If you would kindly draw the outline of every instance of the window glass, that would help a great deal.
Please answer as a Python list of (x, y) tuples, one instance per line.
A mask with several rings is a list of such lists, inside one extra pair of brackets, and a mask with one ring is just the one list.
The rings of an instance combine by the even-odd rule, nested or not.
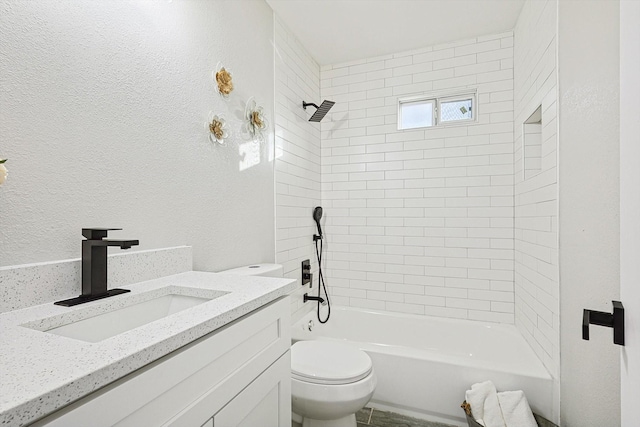
[(440, 105), (440, 122), (447, 122), (463, 120), (469, 120), (473, 119), (473, 110), (472, 99), (458, 99), (460, 100), (442, 101)]
[(433, 126), (434, 122), (434, 100), (418, 100), (420, 101), (406, 102), (400, 102), (400, 129), (407, 129)]

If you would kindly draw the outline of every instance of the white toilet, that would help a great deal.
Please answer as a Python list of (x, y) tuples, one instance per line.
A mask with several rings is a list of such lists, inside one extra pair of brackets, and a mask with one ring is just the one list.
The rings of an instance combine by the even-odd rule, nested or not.
[[(313, 340), (296, 342), (291, 348), (292, 380), (292, 407), (294, 419), (302, 418), (302, 427), (357, 427), (355, 413), (366, 405), (374, 393), (377, 381), (370, 357), (358, 348), (340, 342)], [(258, 264), (219, 272), (226, 274), (231, 274), (282, 277), (283, 271), (281, 264)]]
[(329, 341), (312, 340), (296, 342), (291, 348), (292, 370), (292, 411), (302, 417), (303, 427), (356, 427), (355, 413), (368, 403), (374, 392), (377, 382), (370, 357), (364, 352), (345, 343)]

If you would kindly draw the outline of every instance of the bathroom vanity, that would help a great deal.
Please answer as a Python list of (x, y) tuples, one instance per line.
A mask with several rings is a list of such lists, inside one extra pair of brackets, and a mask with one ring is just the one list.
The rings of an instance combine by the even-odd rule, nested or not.
[[(47, 304), (6, 313), (0, 316), (0, 421), (3, 425), (70, 426), (248, 426), (289, 426), (291, 409), (290, 390), (290, 302), (287, 296), (296, 286), (295, 280), (258, 277), (245, 277), (199, 272), (188, 272), (130, 286), (131, 293), (71, 308), (64, 308)], [(157, 314), (161, 303), (170, 308), (167, 315)], [(105, 333), (96, 338), (94, 331)]]

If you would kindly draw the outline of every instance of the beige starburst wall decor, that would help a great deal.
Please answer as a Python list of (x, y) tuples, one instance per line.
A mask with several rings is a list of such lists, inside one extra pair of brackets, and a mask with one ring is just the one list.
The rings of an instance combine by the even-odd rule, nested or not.
[(264, 139), (263, 132), (268, 126), (267, 120), (264, 116), (264, 112), (262, 107), (257, 105), (254, 99), (250, 98), (246, 104), (245, 113), (245, 122), (243, 126), (243, 132), (254, 139), (261, 141)]
[(234, 89), (231, 72), (226, 68), (219, 63), (218, 64), (213, 75), (215, 82), (215, 87), (218, 93), (224, 98), (228, 98), (231, 93)]
[(212, 143), (216, 143), (224, 146), (225, 141), (230, 135), (228, 130), (226, 121), (223, 116), (215, 115), (210, 112), (209, 115), (209, 120), (204, 124), (209, 133), (209, 138)]
[[(264, 132), (268, 127), (268, 123), (265, 117), (263, 107), (258, 105), (252, 96), (246, 103), (243, 120), (240, 132), (245, 138), (258, 142), (264, 142)], [(225, 141), (229, 138), (230, 132), (225, 119), (222, 115), (215, 115), (210, 111), (208, 120), (205, 124), (209, 140), (213, 143), (225, 145)], [(227, 100), (234, 89), (233, 79), (230, 70), (218, 62), (216, 68), (212, 73), (212, 77), (215, 89), (221, 97)]]
[(0, 185), (1, 185), (5, 182), (8, 175), (8, 171), (4, 165), (4, 163), (8, 160), (6, 159), (0, 159)]

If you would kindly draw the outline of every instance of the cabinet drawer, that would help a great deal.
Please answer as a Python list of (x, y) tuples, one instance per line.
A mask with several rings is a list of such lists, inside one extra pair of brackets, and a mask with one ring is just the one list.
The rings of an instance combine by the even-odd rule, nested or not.
[[(288, 297), (283, 297), (217, 330), (62, 409), (34, 424), (38, 426), (63, 427), (81, 427), (161, 425), (189, 407), (202, 396), (228, 382), (242, 382), (240, 390), (257, 377), (290, 348), (290, 305)], [(209, 415), (189, 425), (201, 425), (230, 400), (222, 396), (211, 404), (218, 407), (212, 408)]]

